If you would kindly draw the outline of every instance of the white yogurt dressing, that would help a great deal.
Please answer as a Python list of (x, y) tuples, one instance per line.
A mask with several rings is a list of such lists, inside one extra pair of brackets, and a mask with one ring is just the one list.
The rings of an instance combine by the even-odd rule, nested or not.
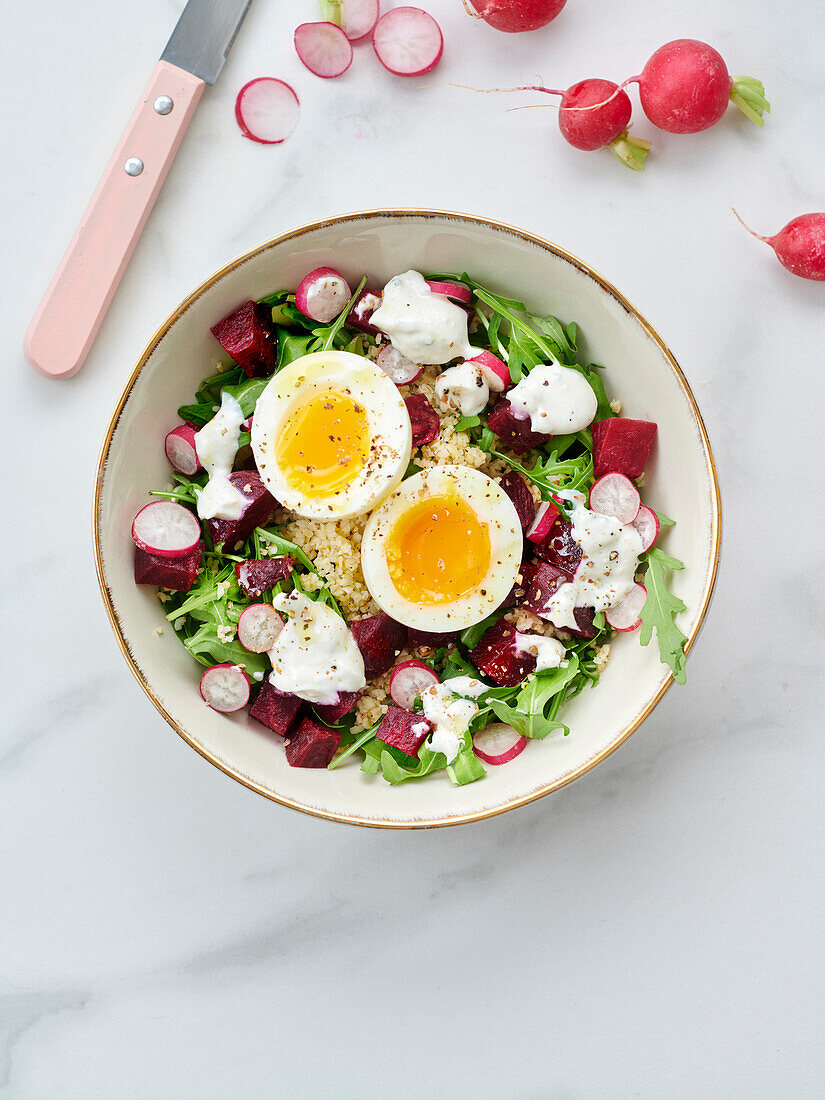
[(359, 691), (366, 683), (363, 658), (352, 634), (341, 617), (325, 605), (311, 600), (303, 593), (276, 594), (272, 602), (276, 610), (286, 613), (289, 618), (268, 655), (273, 665), (268, 681), (282, 692), (293, 694), (312, 703), (327, 705), (337, 703), (339, 692)]
[(194, 440), (198, 458), (210, 477), (204, 489), (196, 491), (198, 516), (202, 519), (218, 518), (223, 519), (239, 519), (249, 502), (243, 495), (228, 479), (237, 453), (241, 425), (245, 418), (240, 406), (236, 399), (225, 391), (222, 395), (222, 405), (216, 416), (195, 434)]
[(449, 367), (440, 374), (435, 383), (435, 395), (443, 408), (459, 411), (462, 416), (472, 416), (482, 411), (489, 401), (490, 391), (481, 370), (475, 363), (465, 362)]
[(488, 689), (488, 685), (473, 677), (467, 676), (456, 676), (443, 681), (443, 685), (455, 694), (476, 699)]
[(568, 663), (566, 659), (566, 650), (558, 639), (531, 634), (516, 632), (515, 645), (517, 652), (529, 654), (537, 658), (535, 672), (539, 672), (560, 667), (566, 667)]
[(469, 344), (467, 313), (443, 294), (433, 293), (420, 273), (410, 270), (391, 279), (384, 288), (381, 304), (373, 313), (370, 322), (389, 336), (393, 346), (414, 363), (442, 365), (459, 356), (471, 356), (479, 352)]
[(575, 433), (589, 426), (597, 413), (597, 399), (593, 390), (583, 375), (574, 369), (552, 362), (534, 367), (507, 395), (516, 416), (520, 415), (530, 419), (532, 431), (548, 434), (560, 434)]
[(426, 745), (434, 752), (442, 752), (446, 757), (448, 763), (452, 763), (458, 754), (461, 745), (461, 741), (479, 707), (472, 700), (456, 697), (445, 683), (437, 683), (422, 691), (421, 698), (425, 716), (435, 727)]

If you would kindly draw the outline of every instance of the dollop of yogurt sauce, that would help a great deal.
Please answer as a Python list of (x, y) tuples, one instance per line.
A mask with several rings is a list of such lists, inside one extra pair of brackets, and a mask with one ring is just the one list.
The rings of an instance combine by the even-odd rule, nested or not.
[(561, 434), (574, 433), (588, 427), (595, 417), (598, 405), (596, 395), (584, 376), (577, 371), (555, 362), (535, 366), (507, 395), (515, 416), (524, 419), (529, 417), (533, 431), (548, 434)]
[(435, 383), (435, 394), (442, 407), (455, 410), (467, 417), (475, 415), (485, 408), (489, 400), (490, 391), (479, 367), (474, 363), (465, 361), (454, 366), (449, 367), (440, 374)]
[(470, 357), (479, 351), (471, 347), (468, 336), (468, 318), (466, 312), (444, 295), (432, 292), (422, 275), (413, 269), (392, 278), (385, 286), (381, 304), (372, 314), (370, 322), (389, 337), (393, 346), (414, 363), (442, 365), (459, 356)]
[(560, 491), (558, 495), (572, 503), (571, 522), (571, 536), (582, 550), (582, 558), (572, 581), (562, 584), (548, 599), (541, 616), (560, 628), (578, 628), (572, 611), (576, 607), (589, 606), (599, 611), (615, 605), (632, 589), (643, 544), (642, 537), (633, 526), (624, 524), (616, 518), (593, 512), (586, 508), (584, 495), (574, 491)]
[(295, 695), (310, 702), (325, 705), (337, 703), (339, 692), (359, 691), (366, 683), (363, 658), (352, 634), (343, 619), (327, 606), (311, 600), (304, 594), (294, 591), (287, 594), (276, 594), (272, 600), (274, 608), (288, 615), (288, 620), (269, 653), (272, 666), (268, 681), (278, 690)]
[(224, 390), (220, 410), (194, 437), (197, 455), (209, 478), (205, 488), (196, 491), (198, 516), (202, 519), (218, 518), (225, 519), (238, 519), (243, 514), (248, 502), (241, 492), (228, 479), (237, 452), (241, 425), (245, 417), (236, 399)]
[(524, 634), (517, 631), (515, 639), (515, 647), (518, 653), (526, 653), (536, 657), (537, 661), (535, 671), (536, 673), (547, 670), (567, 666), (566, 651), (563, 645), (558, 639), (532, 634)]
[(457, 695), (476, 699), (488, 689), (488, 686), (478, 679), (470, 676), (456, 676), (443, 681), (444, 686)]
[(435, 683), (421, 693), (421, 699), (425, 717), (432, 723), (434, 728), (426, 745), (434, 752), (442, 752), (446, 757), (448, 763), (452, 763), (458, 754), (462, 739), (479, 707), (471, 699), (461, 698), (455, 695), (445, 683)]

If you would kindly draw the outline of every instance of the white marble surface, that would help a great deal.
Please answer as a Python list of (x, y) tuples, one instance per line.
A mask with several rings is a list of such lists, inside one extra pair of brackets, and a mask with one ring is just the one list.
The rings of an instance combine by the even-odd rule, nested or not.
[[(458, 0), (428, 0), (448, 40), (435, 80), (494, 85), (631, 74), (658, 44), (687, 33), (715, 43), (734, 70), (763, 77), (775, 110), (763, 132), (730, 114), (714, 131), (687, 139), (661, 135), (641, 177), (603, 155), (576, 154), (560, 141), (551, 111), (504, 112), (521, 97), (487, 97), (390, 78), (363, 47), (345, 79), (324, 83), (302, 70), (291, 49), (291, 26), (316, 15), (313, 0), (256, 0), (220, 81), (205, 98), (85, 370), (71, 383), (45, 382), (22, 362), (22, 332), (181, 6), (176, 0), (66, 4), (30, 0), (5, 12), (2, 308), (6, 389), (4, 459), (16, 488), (4, 512), (12, 566), (3, 607), (5, 707), (0, 753), (0, 1096), (13, 1098), (136, 1097), (813, 1097), (823, 1095), (823, 725), (821, 711), (823, 521), (818, 450), (822, 432), (825, 286), (793, 279), (732, 219), (731, 204), (764, 233), (778, 230), (792, 215), (825, 207), (823, 9), (817, 1), (699, 0), (693, 5), (573, 0), (555, 26), (531, 36), (502, 36), (468, 21)], [(206, 764), (169, 730), (133, 681), (114, 643), (98, 596), (90, 544), (92, 474), (107, 416), (136, 357), (159, 322), (185, 293), (228, 258), (285, 228), (335, 212), (394, 205), (436, 206), (484, 214), (534, 230), (577, 253), (619, 286), (668, 340), (692, 382), (716, 449), (725, 507), (725, 549), (715, 601), (681, 690), (674, 690), (621, 750), (574, 786), (514, 814), (462, 829), (400, 834), (355, 830), (300, 816), (256, 797)], [(240, 138), (231, 109), (239, 85), (262, 73), (291, 79), (304, 101), (300, 128), (282, 148), (260, 148)]]

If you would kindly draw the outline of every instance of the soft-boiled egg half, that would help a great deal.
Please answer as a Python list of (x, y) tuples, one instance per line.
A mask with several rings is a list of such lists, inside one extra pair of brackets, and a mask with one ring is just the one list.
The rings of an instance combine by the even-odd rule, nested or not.
[(338, 520), (369, 511), (399, 484), (408, 466), (411, 452), (411, 426), (407, 409), (396, 385), (370, 360), (351, 353), (334, 350), (307, 355), (291, 363), (274, 376), (256, 403), (250, 440), (258, 469), (271, 494), (287, 508), (306, 518)]
[(361, 549), (362, 570), (368, 589), (381, 608), (394, 619), (416, 629), (434, 632), (463, 629), (480, 621), (499, 607), (511, 590), (519, 572), (523, 546), (522, 529), (516, 510), (497, 482), (476, 470), (454, 464), (427, 469), (403, 481), (397, 489), (374, 511), (365, 528)]

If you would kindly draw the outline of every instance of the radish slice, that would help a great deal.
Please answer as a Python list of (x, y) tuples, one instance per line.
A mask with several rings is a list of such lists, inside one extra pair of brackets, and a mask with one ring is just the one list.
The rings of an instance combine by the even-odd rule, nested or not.
[(654, 544), (659, 534), (660, 528), (660, 524), (657, 515), (653, 510), (646, 506), (641, 506), (637, 515), (632, 524), (642, 537), (643, 543), (642, 550), (646, 551)]
[(200, 682), (200, 692), (203, 699), (212, 709), (224, 713), (234, 712), (242, 708), (247, 704), (250, 694), (250, 682), (245, 673), (238, 665), (225, 663), (212, 666), (203, 673)]
[(260, 653), (269, 651), (273, 646), (284, 625), (283, 621), (277, 611), (270, 605), (263, 603), (258, 603), (245, 608), (239, 617), (238, 626), (238, 639), (243, 646), (251, 652)]
[(442, 282), (431, 280), (426, 280), (431, 292), (444, 295), (456, 302), (466, 305), (470, 305), (472, 301), (472, 292), (465, 284)]
[(391, 346), (387, 345), (381, 349), (376, 360), (377, 364), (389, 377), (397, 385), (403, 385), (411, 383), (419, 378), (423, 371), (423, 367), (415, 363)]
[(397, 75), (418, 76), (431, 71), (440, 60), (443, 50), (443, 38), (438, 24), (431, 15), (419, 8), (403, 6), (388, 11), (378, 20), (373, 33), (373, 46), (378, 59), (387, 70)]
[(261, 77), (250, 81), (241, 88), (236, 99), (235, 108), (236, 120), (244, 136), (251, 140), (265, 144), (280, 144), (293, 132), (299, 118), (300, 106), (297, 95), (289, 85), (277, 78)]
[(351, 290), (345, 279), (340, 273), (329, 267), (322, 267), (312, 271), (302, 279), (296, 290), (295, 300), (297, 308), (308, 317), (323, 323), (329, 323), (340, 313), (351, 297)]
[(294, 32), (294, 42), (297, 54), (306, 68), (319, 77), (334, 78), (343, 74), (351, 65), (353, 58), (353, 52), (350, 40), (341, 28), (330, 22), (301, 23)]
[(627, 595), (617, 604), (606, 609), (605, 618), (609, 625), (620, 632), (628, 632), (637, 629), (641, 624), (640, 616), (647, 597), (646, 589), (643, 584), (636, 583)]
[[(349, 40), (355, 42), (367, 36), (374, 28), (379, 16), (379, 0), (344, 0), (339, 6), (342, 29)], [(322, 2), (322, 14), (327, 15), (330, 5)]]
[(438, 677), (434, 671), (421, 661), (411, 660), (397, 665), (392, 671), (390, 681), (390, 696), (399, 707), (412, 712), (415, 699), (427, 688), (440, 682)]
[(591, 489), (589, 505), (592, 511), (616, 518), (626, 524), (632, 524), (639, 513), (641, 501), (638, 491), (629, 478), (619, 473), (608, 473), (597, 480)]
[(188, 476), (194, 475), (201, 467), (197, 452), (195, 441), (196, 429), (188, 424), (183, 424), (166, 434), (164, 445), (165, 453), (168, 460), (175, 469)]
[(488, 351), (484, 351), (469, 360), (479, 366), (483, 376), (491, 392), (502, 392), (510, 382), (510, 375), (509, 368), (504, 362)]
[(523, 751), (527, 744), (527, 738), (518, 734), (516, 730), (508, 724), (499, 722), (491, 724), (473, 735), (473, 746), (475, 754), (486, 763), (493, 765), (501, 765), (515, 758)]
[(559, 514), (558, 508), (554, 503), (544, 501), (539, 504), (535, 517), (526, 534), (527, 539), (535, 543), (541, 543), (546, 539)]
[(132, 537), (138, 547), (148, 553), (158, 556), (170, 558), (185, 557), (195, 549), (201, 537), (200, 523), (191, 511), (176, 502), (163, 500), (148, 504), (136, 514), (132, 527)]

